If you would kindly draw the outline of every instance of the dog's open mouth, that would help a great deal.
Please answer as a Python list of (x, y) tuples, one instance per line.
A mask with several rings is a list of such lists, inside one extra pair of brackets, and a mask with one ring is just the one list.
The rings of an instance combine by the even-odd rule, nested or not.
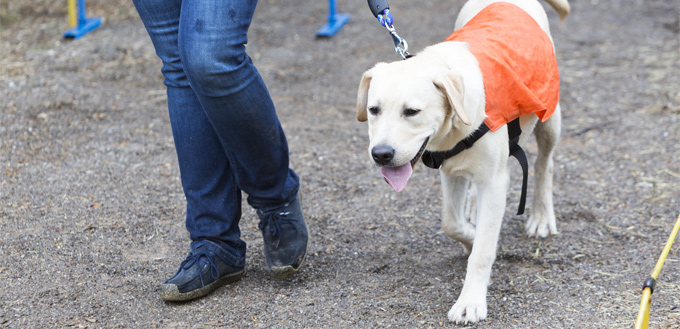
[(403, 165), (396, 167), (381, 167), (381, 173), (387, 182), (397, 193), (404, 189), (407, 184), (408, 180), (411, 176), (413, 171), (413, 168), (424, 152), (429, 139), (428, 136), (423, 143), (420, 149), (415, 156), (411, 161)]

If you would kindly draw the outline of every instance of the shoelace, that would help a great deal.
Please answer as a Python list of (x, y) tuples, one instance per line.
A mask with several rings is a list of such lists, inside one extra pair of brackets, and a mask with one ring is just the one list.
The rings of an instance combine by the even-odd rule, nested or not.
[(202, 249), (197, 252), (195, 251), (190, 254), (180, 265), (181, 268), (187, 270), (197, 263), (198, 268), (199, 276), (201, 280), (201, 285), (205, 286), (202, 276), (202, 271), (200, 259), (204, 257), (210, 266), (211, 275), (213, 280), (217, 280), (220, 276), (219, 271), (217, 267), (209, 253)]
[(290, 212), (273, 212), (266, 214), (264, 214), (263, 218), (258, 225), (259, 229), (264, 232), (265, 226), (270, 223), (270, 231), (271, 235), (274, 240), (274, 247), (277, 249), (280, 241), (280, 231), (281, 233), (280, 223), (281, 217), (284, 217), (290, 214)]

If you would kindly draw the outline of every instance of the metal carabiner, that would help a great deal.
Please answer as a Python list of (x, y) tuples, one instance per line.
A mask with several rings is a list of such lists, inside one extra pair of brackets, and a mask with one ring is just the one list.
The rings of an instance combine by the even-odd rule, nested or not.
[(401, 38), (396, 32), (393, 26), (391, 24), (390, 26), (386, 26), (386, 27), (390, 34), (393, 40), (395, 46), (395, 50), (404, 60), (410, 57), (412, 56), (407, 52), (408, 48), (408, 44), (405, 39)]
[(393, 40), (395, 46), (395, 50), (404, 60), (412, 56), (407, 52), (408, 44), (405, 39), (401, 38), (397, 33), (393, 25), (394, 21), (388, 5), (386, 0), (368, 0), (368, 3), (371, 10), (375, 17), (379, 20), (380, 24), (386, 28), (390, 34)]

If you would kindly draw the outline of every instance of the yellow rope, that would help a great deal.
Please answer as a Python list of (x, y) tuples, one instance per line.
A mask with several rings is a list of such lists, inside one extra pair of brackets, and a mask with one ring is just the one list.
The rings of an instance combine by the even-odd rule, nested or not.
[(68, 6), (69, 26), (71, 27), (75, 27), (77, 23), (76, 18), (76, 1), (74, 0), (68, 0)]
[[(650, 287), (645, 284), (639, 312), (636, 324), (635, 329), (647, 329), (648, 326), (651, 304), (652, 287)], [(654, 281), (658, 276), (668, 255), (672, 245), (680, 229), (680, 214), (671, 233), (652, 273), (651, 277)]]

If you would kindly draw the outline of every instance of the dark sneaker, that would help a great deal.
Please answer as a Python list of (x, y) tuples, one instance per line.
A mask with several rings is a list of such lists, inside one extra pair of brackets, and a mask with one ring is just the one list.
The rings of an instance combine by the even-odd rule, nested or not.
[(236, 281), (240, 279), (244, 272), (244, 267), (235, 267), (226, 262), (224, 258), (206, 245), (202, 245), (190, 252), (186, 259), (182, 262), (176, 274), (160, 286), (160, 297), (166, 301), (187, 301), (204, 296), (222, 286)]
[(264, 249), (266, 264), (272, 276), (276, 278), (285, 278), (297, 272), (305, 260), (308, 238), (308, 232), (302, 212), (300, 196), (299, 193), (295, 200), (281, 207), (262, 211), (258, 208), (257, 213), (260, 219), (259, 228), (262, 232), (264, 243)]

